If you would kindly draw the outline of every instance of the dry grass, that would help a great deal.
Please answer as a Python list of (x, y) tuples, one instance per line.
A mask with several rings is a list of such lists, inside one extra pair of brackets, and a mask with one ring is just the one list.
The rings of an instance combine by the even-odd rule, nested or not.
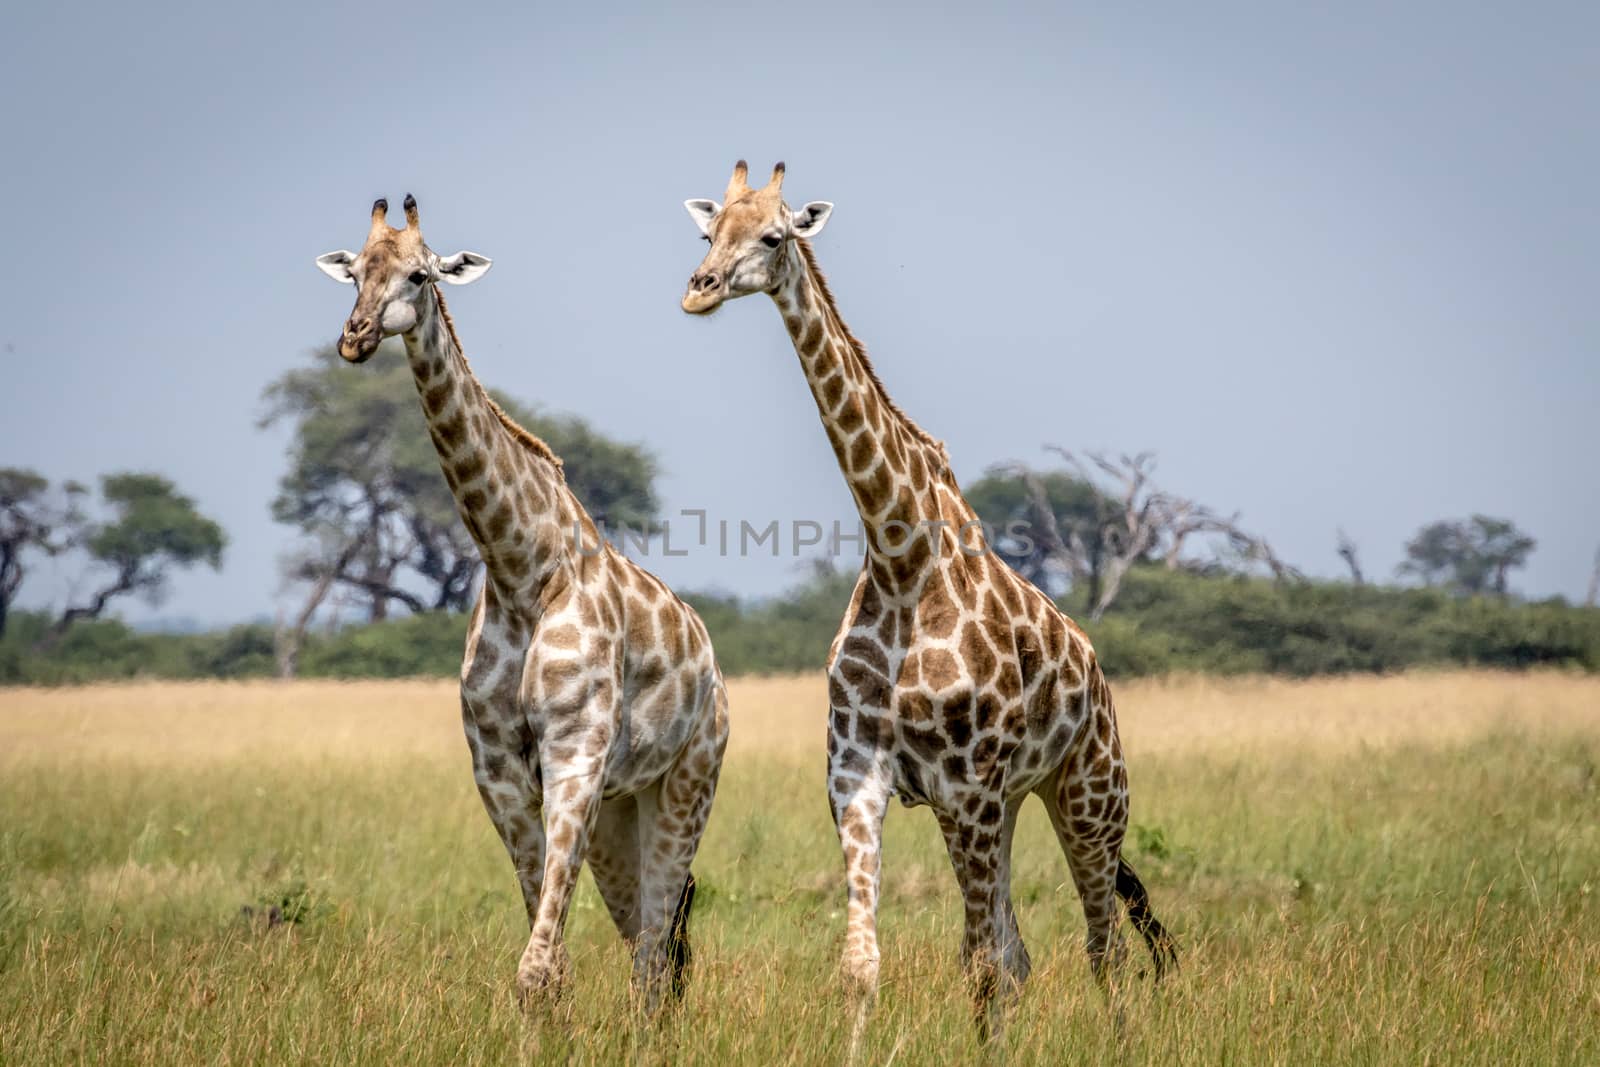
[[(647, 1032), (627, 1024), (626, 960), (587, 882), (571, 917), (575, 994), (554, 1018), (529, 1024), (511, 1006), (510, 979), (525, 931), (509, 867), (472, 790), (451, 683), (156, 684), (0, 693), (0, 1062), (569, 1062), (838, 1063), (844, 1039), (833, 972), (842, 927), (839, 864), (821, 789), (825, 694), (818, 678), (734, 681), (734, 743), (700, 862), (696, 973), (687, 1003)], [(1015, 1063), (1108, 1058), (1137, 1063), (1590, 1063), (1600, 1060), (1600, 678), (1551, 674), (1447, 673), (1315, 681), (1177, 679), (1116, 687), (1136, 801), (1129, 851), (1186, 952), (1183, 972), (1157, 991), (1125, 974), (1120, 1040), (1081, 963), (1081, 919), (1041, 811), (1025, 811), (1017, 842), (1015, 891), (1036, 974), (1014, 1015), (1008, 1043)], [(925, 812), (893, 813), (886, 837), (883, 1000), (869, 1039), (868, 1062), (947, 1063), (976, 1057), (955, 958), (961, 913), (935, 826)], [(273, 907), (297, 921), (270, 926), (259, 917)]]
[[(50, 689), (0, 689), (0, 767), (65, 761), (164, 764), (297, 761), (456, 757), (463, 755), (454, 681), (418, 680), (338, 682), (163, 682)], [(1130, 756), (1304, 749), (1327, 753), (1413, 744), (1454, 744), (1503, 728), (1543, 734), (1590, 730), (1600, 715), (1600, 683), (1581, 675), (1456, 672), (1315, 680), (1178, 678), (1124, 682), (1115, 687), (1122, 735)], [(728, 759), (822, 757), (827, 690), (820, 676), (737, 679), (729, 681), (733, 731)]]

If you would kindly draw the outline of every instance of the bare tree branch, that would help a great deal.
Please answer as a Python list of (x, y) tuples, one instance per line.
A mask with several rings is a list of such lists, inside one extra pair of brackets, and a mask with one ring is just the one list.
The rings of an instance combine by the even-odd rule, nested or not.
[(1231, 552), (1248, 563), (1260, 563), (1278, 580), (1303, 578), (1299, 571), (1281, 561), (1265, 539), (1240, 527), (1238, 513), (1225, 517), (1191, 500), (1161, 491), (1154, 485), (1155, 457), (1153, 452), (1111, 454), (1095, 451), (1076, 452), (1048, 443), (1044, 449), (1060, 458), (1078, 479), (1095, 490), (1095, 516), (1088, 540), (1077, 527), (1062, 532), (1039, 476), (1018, 464), (1008, 471), (1021, 478), (1028, 494), (1028, 514), (1042, 552), (1065, 568), (1075, 581), (1086, 580), (1090, 619), (1099, 619), (1118, 597), (1125, 574), (1137, 562), (1160, 557), (1170, 570), (1185, 566), (1183, 550), (1192, 537), (1220, 536)]
[(311, 589), (293, 624), (288, 626), (280, 625), (275, 634), (275, 651), (279, 677), (286, 680), (295, 677), (304, 636), (311, 620), (345, 570), (361, 548), (360, 541), (350, 540), (333, 560), (327, 562), (305, 559), (290, 568), (297, 578), (313, 577)]
[(1159, 495), (1147, 490), (1155, 461), (1152, 453), (1144, 452), (1131, 456), (1123, 454), (1114, 460), (1099, 452), (1086, 452), (1087, 460), (1060, 446), (1047, 445), (1046, 449), (1058, 455), (1091, 486), (1101, 482), (1090, 469), (1090, 464), (1112, 483), (1112, 489), (1102, 494), (1098, 517), (1100, 536), (1096, 541), (1105, 547), (1098, 562), (1089, 558), (1090, 585), (1089, 598), (1091, 619), (1098, 620), (1118, 595), (1124, 575), (1134, 562), (1146, 555), (1158, 542), (1165, 509)]
[(1353, 583), (1358, 586), (1365, 585), (1364, 575), (1358, 560), (1358, 546), (1341, 527), (1337, 532), (1337, 552), (1341, 559), (1345, 562), (1351, 573)]
[(1595, 607), (1600, 603), (1600, 548), (1597, 548), (1595, 557), (1594, 566), (1587, 591), (1586, 606)]
[(100, 618), (111, 599), (137, 590), (142, 585), (137, 568), (123, 567), (91, 596), (87, 604), (69, 605), (58, 618), (35, 643), (35, 651), (46, 652), (53, 648), (73, 624), (82, 620)]

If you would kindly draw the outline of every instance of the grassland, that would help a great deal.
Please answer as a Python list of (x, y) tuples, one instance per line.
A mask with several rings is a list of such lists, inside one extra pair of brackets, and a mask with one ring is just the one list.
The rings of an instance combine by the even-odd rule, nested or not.
[[(451, 685), (443, 683), (159, 684), (60, 690), (0, 690), (0, 1063), (840, 1063), (846, 1037), (834, 975), (842, 930), (840, 866), (821, 790), (823, 688), (812, 678), (735, 682), (733, 745), (700, 861), (695, 973), (685, 1004), (645, 1032), (629, 1013), (625, 956), (586, 879), (571, 918), (574, 994), (553, 1018), (531, 1025), (515, 1011), (511, 979), (526, 931), (511, 871), (471, 786)], [(1130, 852), (1185, 954), (1181, 974), (1154, 989), (1130, 967), (1120, 983), (1122, 1034), (1086, 974), (1076, 899), (1040, 808), (1024, 812), (1013, 881), (1036, 971), (1007, 1033), (1011, 1062), (1596, 1064), (1600, 1050), (1600, 680), (1588, 676), (1452, 673), (1307, 682), (1196, 679), (1123, 684), (1117, 694), (1135, 793)], [(926, 811), (892, 812), (887, 827), (882, 1001), (867, 1043), (869, 1063), (947, 1064), (978, 1058), (956, 962), (960, 912), (935, 825)]]

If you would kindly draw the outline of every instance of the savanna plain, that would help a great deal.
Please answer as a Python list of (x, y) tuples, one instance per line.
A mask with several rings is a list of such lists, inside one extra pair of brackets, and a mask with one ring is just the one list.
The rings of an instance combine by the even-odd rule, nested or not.
[[(586, 877), (569, 920), (571, 995), (547, 1015), (530, 1020), (515, 1007), (513, 974), (527, 931), (512, 871), (474, 792), (451, 683), (142, 684), (58, 690), (0, 690), (0, 1063), (842, 1063), (849, 1034), (835, 973), (843, 929), (842, 868), (823, 794), (825, 687), (813, 677), (732, 682), (733, 743), (699, 861), (692, 978), (685, 1000), (646, 1029), (630, 1011), (626, 955)], [(1109, 1006), (1086, 972), (1077, 899), (1041, 807), (1031, 802), (1018, 830), (1012, 883), (1035, 974), (1008, 1017), (1008, 1063), (1596, 1064), (1600, 1055), (1600, 678), (1559, 674), (1440, 673), (1309, 681), (1173, 679), (1115, 686), (1134, 793), (1128, 852), (1180, 946), (1182, 970), (1155, 986), (1135, 937)], [(946, 1064), (980, 1059), (957, 959), (962, 914), (934, 820), (926, 811), (893, 809), (886, 824), (881, 998), (863, 1050), (865, 1063)]]

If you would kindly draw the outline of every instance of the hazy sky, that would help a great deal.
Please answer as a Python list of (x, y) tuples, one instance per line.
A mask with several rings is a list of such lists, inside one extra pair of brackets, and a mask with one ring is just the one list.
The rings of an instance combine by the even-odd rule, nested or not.
[[(1336, 527), (1358, 540), (1368, 572), (1388, 575), (1422, 522), (1479, 511), (1514, 518), (1540, 541), (1517, 585), (1526, 593), (1581, 595), (1600, 534), (1600, 358), (1600, 5), (1351, 4), (966, 5), (946, 16), (923, 4), (892, 15), (853, 5), (645, 5), (631, 13), (588, 5), (15, 5), (0, 17), (0, 187), (12, 249), (2, 270), (0, 461), (64, 479), (135, 467), (167, 472), (231, 533), (225, 570), (183, 576), (159, 614), (220, 622), (273, 612), (290, 531), (271, 522), (266, 505), (284, 468), (284, 435), (256, 430), (262, 386), (337, 334), (353, 298), (312, 267), (317, 253), (361, 244), (372, 199), (416, 193), (431, 247), (491, 255), (494, 271), (451, 301), (467, 351), (483, 381), (545, 408), (573, 411), (660, 454), (667, 509), (706, 508), (713, 518), (853, 520), (853, 510), (780, 320), (765, 297), (742, 300), (705, 322), (681, 314), (677, 301), (704, 248), (680, 201), (720, 195), (734, 159), (788, 163), (787, 199), (837, 203), (817, 250), (843, 309), (899, 403), (948, 446), (964, 481), (998, 460), (1046, 461), (1041, 444), (1158, 452), (1163, 485), (1242, 516), (1288, 559), (1316, 574), (1337, 574)], [(653, 564), (674, 585), (766, 594), (795, 580), (795, 558), (725, 559), (704, 552)], [(25, 601), (60, 599), (68, 569), (44, 564)]]

